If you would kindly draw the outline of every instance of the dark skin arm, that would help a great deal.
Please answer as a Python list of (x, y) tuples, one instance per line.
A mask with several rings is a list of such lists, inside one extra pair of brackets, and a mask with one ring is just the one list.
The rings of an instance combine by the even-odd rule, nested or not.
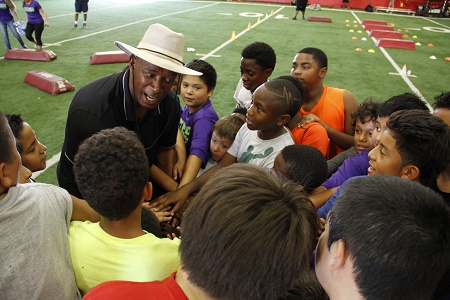
[(299, 124), (300, 127), (308, 123), (315, 121), (319, 122), (326, 130), (329, 138), (332, 141), (341, 148), (345, 150), (353, 146), (354, 145), (354, 141), (351, 114), (355, 112), (358, 106), (355, 96), (350, 92), (344, 89), (343, 99), (344, 97), (344, 132), (341, 132), (330, 126), (326, 124), (317, 116), (313, 114), (304, 115)]
[(230, 165), (237, 162), (237, 158), (228, 153), (225, 154), (225, 155), (216, 166), (213, 167), (192, 181), (172, 192), (169, 192), (161, 196), (154, 201), (150, 204), (150, 208), (155, 208), (156, 211), (162, 210), (166, 207), (172, 204), (176, 204), (175, 205), (171, 212), (173, 214), (182, 207), (189, 195), (200, 190), (200, 189), (209, 179), (212, 176), (219, 170), (222, 168)]

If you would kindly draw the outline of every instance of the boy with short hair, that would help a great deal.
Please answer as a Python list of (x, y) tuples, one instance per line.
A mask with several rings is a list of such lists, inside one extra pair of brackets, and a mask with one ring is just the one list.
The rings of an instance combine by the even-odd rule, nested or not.
[(0, 266), (2, 273), (0, 280), (0, 299), (15, 299), (19, 297), (25, 299), (79, 299), (80, 295), (77, 289), (71, 263), (67, 235), (70, 220), (84, 220), (88, 218), (94, 221), (98, 219), (98, 215), (83, 201), (72, 197), (65, 190), (52, 185), (36, 183), (22, 185), (18, 184), (18, 177), (21, 160), (16, 148), (16, 141), (4, 114), (0, 112), (0, 228), (2, 235), (0, 242), (1, 255)]
[(316, 234), (318, 227), (318, 219), (314, 208), (301, 187), (291, 182), (284, 182), (266, 172), (261, 168), (250, 164), (235, 164), (219, 170), (197, 195), (196, 199), (188, 209), (183, 220), (183, 235), (180, 246), (181, 264), (178, 271), (163, 281), (138, 283), (120, 281), (105, 283), (91, 290), (85, 299), (108, 299), (114, 298), (147, 299), (280, 299), (300, 275), (309, 270), (310, 260), (316, 241)]
[(211, 156), (205, 168), (200, 169), (197, 177), (199, 176), (217, 164), (221, 160), (233, 143), (237, 133), (242, 126), (245, 122), (238, 116), (230, 115), (219, 119), (214, 125), (213, 131), (210, 142), (210, 150)]
[(296, 145), (287, 146), (276, 156), (272, 170), (273, 171), (289, 180), (301, 185), (308, 194), (325, 180), (326, 176), (327, 163), (325, 158), (317, 148), (307, 145)]
[[(370, 159), (368, 171), (368, 176), (379, 175), (389, 175), (403, 178), (409, 180), (419, 182), (424, 185), (430, 180), (436, 180), (441, 171), (445, 169), (450, 149), (450, 128), (440, 119), (423, 110), (402, 110), (392, 114), (386, 124), (387, 128), (378, 137), (378, 144), (368, 155)], [(318, 215), (324, 219), (342, 190), (338, 189), (336, 193), (318, 211)]]
[[(344, 162), (332, 176), (328, 179), (319, 187), (314, 192), (314, 198), (311, 199), (317, 208), (321, 207), (325, 203), (329, 200), (338, 187), (342, 185), (347, 179), (357, 176), (362, 176), (367, 175), (367, 171), (369, 166), (369, 159), (368, 155), (370, 151), (366, 150), (361, 153), (347, 159)], [(372, 140), (375, 146), (378, 144), (378, 137), (381, 132), (385, 130), (387, 121), (388, 121), (391, 114), (400, 110), (408, 110), (417, 109), (429, 112), (429, 110), (425, 102), (416, 95), (411, 93), (403, 93), (405, 94), (396, 95), (381, 103), (378, 109), (377, 118), (375, 122), (375, 129), (372, 133)]]
[(237, 162), (243, 162), (271, 168), (277, 154), (286, 146), (294, 143), (289, 130), (284, 127), (289, 121), (298, 111), (302, 103), (303, 87), (299, 81), (289, 76), (284, 76), (265, 83), (258, 88), (255, 92), (252, 105), (247, 112), (247, 123), (243, 125), (237, 134), (232, 146), (218, 164), (194, 180), (178, 189), (162, 196), (152, 203), (151, 207), (161, 210), (173, 203), (176, 203), (172, 211), (174, 213), (183, 205), (189, 195), (199, 190), (216, 171), (222, 168)]
[(339, 300), (344, 299), (434, 299), (435, 290), (450, 265), (450, 210), (437, 194), (417, 183), (390, 176), (365, 176), (351, 179), (342, 189), (341, 194), (329, 214), (325, 229), (319, 241), (316, 251), (316, 272), (319, 280), (331, 299)]
[(351, 115), (357, 108), (358, 104), (354, 95), (349, 91), (330, 87), (322, 84), (328, 70), (328, 61), (325, 54), (322, 50), (315, 48), (309, 47), (301, 50), (295, 55), (291, 70), (291, 76), (298, 78), (304, 86), (305, 90), (305, 98), (300, 111), (301, 120), (298, 126), (304, 126), (309, 123), (315, 121), (319, 122), (326, 130), (330, 139), (330, 148), (328, 154), (328, 159), (349, 148), (353, 145), (351, 119)]
[(88, 292), (90, 288), (108, 280), (125, 280), (144, 281), (159, 280), (166, 277), (177, 269), (179, 264), (178, 251), (179, 240), (161, 239), (141, 229), (141, 207), (144, 199), (150, 199), (152, 192), (152, 185), (148, 181), (149, 164), (145, 154), (145, 150), (134, 132), (121, 127), (117, 127), (100, 131), (84, 141), (80, 146), (74, 161), (74, 173), (77, 184), (83, 196), (92, 208), (101, 215), (100, 223), (84, 222), (72, 222), (69, 231), (69, 239), (71, 254), (77, 285), (83, 295)]
[(212, 104), (211, 97), (215, 88), (217, 79), (217, 75), (214, 67), (205, 61), (201, 60), (193, 60), (185, 65), (191, 69), (203, 73), (201, 76), (187, 75), (181, 76), (181, 88), (180, 92), (185, 103), (185, 107), (181, 114), (180, 122), (179, 126), (185, 143), (188, 156), (183, 172), (179, 186), (182, 186), (195, 179), (201, 167), (206, 165), (211, 155), (209, 145), (214, 125), (219, 118)]
[(251, 106), (253, 94), (258, 87), (264, 83), (267, 82), (275, 67), (276, 61), (276, 56), (275, 52), (271, 46), (262, 42), (255, 42), (248, 45), (242, 50), (241, 55), (240, 69), (241, 77), (235, 90), (234, 98), (237, 102), (236, 107), (242, 107), (247, 109)]
[(17, 141), (17, 149), (21, 155), (22, 165), (27, 168), (32, 172), (35, 172), (43, 170), (46, 168), (46, 146), (40, 143), (36, 136), (35, 132), (27, 122), (25, 122), (20, 114), (8, 114), (7, 116), (8, 122), (15, 137)]
[(441, 171), (445, 169), (450, 149), (450, 128), (441, 119), (436, 117), (425, 111), (417, 110), (404, 110), (393, 113), (386, 124), (387, 128), (380, 135), (378, 145), (369, 154), (370, 162), (370, 166), (368, 170), (368, 175), (385, 174), (402, 177), (411, 180), (418, 181), (423, 184), (428, 180), (436, 180)]

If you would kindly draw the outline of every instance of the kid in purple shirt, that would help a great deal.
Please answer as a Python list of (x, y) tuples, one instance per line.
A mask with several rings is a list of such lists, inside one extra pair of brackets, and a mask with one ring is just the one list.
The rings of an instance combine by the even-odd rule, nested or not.
[(188, 156), (181, 179), (179, 187), (195, 179), (201, 167), (206, 165), (210, 157), (210, 151), (209, 146), (214, 124), (219, 118), (211, 102), (211, 97), (215, 89), (217, 78), (216, 72), (212, 65), (202, 60), (194, 60), (186, 64), (186, 67), (204, 73), (200, 76), (183, 75), (181, 79), (181, 94), (185, 103), (185, 107), (181, 115), (179, 127), (184, 139)]
[[(37, 1), (33, 0), (23, 0), (23, 7), (27, 14), (26, 38), (30, 41), (37, 45), (37, 50), (42, 50), (42, 42), (41, 38), (43, 30), (44, 30), (44, 26), (48, 27), (49, 25), (48, 19), (47, 15), (45, 11)], [(32, 35), (34, 31), (36, 39), (34, 39)], [(43, 21), (45, 17), (45, 22)]]

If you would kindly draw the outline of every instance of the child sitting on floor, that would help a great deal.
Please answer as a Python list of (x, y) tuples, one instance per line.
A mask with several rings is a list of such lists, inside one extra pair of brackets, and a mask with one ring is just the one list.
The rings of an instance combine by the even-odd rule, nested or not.
[(211, 102), (211, 97), (216, 86), (217, 76), (215, 69), (208, 63), (202, 60), (194, 60), (186, 64), (186, 67), (204, 73), (199, 76), (187, 75), (183, 75), (181, 79), (181, 88), (180, 92), (186, 105), (181, 115), (179, 127), (183, 136), (188, 156), (183, 172), (179, 186), (183, 186), (193, 180), (197, 175), (201, 167), (206, 165), (210, 156), (209, 145), (214, 124), (219, 118)]
[(149, 166), (144, 147), (137, 137), (135, 133), (120, 127), (100, 131), (84, 141), (80, 146), (74, 160), (74, 172), (77, 185), (81, 193), (91, 207), (101, 215), (101, 219), (99, 223), (72, 221), (69, 231), (69, 242), (76, 283), (82, 294), (88, 293), (89, 289), (107, 280), (129, 280), (138, 281), (161, 280), (177, 270), (179, 264), (178, 251), (179, 240), (161, 239), (147, 232), (142, 230), (141, 223), (142, 204), (145, 199), (150, 199), (152, 192), (152, 185), (148, 181)]

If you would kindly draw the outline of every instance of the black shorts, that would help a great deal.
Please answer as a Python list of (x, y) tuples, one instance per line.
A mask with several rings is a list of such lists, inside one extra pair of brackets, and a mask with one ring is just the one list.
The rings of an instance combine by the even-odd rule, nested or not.
[(80, 12), (84, 12), (84, 13), (88, 12), (88, 2), (86, 1), (76, 1), (75, 4), (75, 12), (80, 13)]
[(304, 12), (306, 8), (306, 6), (308, 2), (307, 0), (297, 0), (296, 3), (296, 9), (297, 11), (301, 11)]

